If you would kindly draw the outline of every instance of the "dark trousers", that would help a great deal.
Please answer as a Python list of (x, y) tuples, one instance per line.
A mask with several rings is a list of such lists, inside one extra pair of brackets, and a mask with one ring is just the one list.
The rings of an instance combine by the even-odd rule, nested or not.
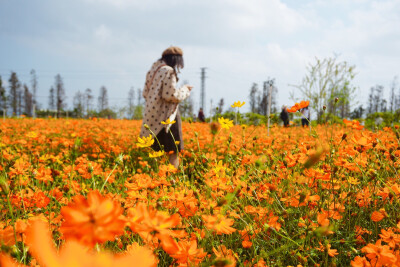
[(302, 126), (304, 127), (305, 126), (309, 126), (309, 120), (304, 118), (302, 118)]

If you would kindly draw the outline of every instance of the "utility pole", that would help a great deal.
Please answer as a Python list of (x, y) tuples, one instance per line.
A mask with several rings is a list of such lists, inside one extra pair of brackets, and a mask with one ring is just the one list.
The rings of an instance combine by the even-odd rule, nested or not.
[(203, 111), (207, 110), (205, 108), (205, 82), (206, 74), (205, 72), (206, 68), (204, 67), (202, 68), (201, 69), (201, 89), (200, 102), (200, 106), (203, 110)]
[(271, 107), (272, 93), (274, 81), (274, 79), (270, 80), (267, 81), (267, 82), (269, 85), (268, 103), (267, 115), (268, 119), (267, 130), (267, 134), (269, 137), (270, 129), (270, 115)]

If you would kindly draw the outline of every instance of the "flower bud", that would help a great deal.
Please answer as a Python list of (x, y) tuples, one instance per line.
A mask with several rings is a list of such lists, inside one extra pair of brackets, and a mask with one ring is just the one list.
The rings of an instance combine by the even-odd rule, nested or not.
[(144, 128), (149, 129), (151, 128), (146, 124), (144, 124)]

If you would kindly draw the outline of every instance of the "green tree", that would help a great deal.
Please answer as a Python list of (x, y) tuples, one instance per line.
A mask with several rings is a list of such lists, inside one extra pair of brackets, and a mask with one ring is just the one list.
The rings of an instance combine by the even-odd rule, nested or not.
[[(321, 60), (317, 58), (315, 63), (310, 63), (307, 67), (307, 73), (303, 78), (302, 83), (298, 85), (294, 85), (300, 92), (302, 96), (302, 100), (309, 100), (311, 108), (315, 110), (317, 115), (317, 119), (320, 123), (323, 113), (323, 106), (326, 106), (328, 112), (336, 116), (347, 117), (350, 115), (350, 102), (354, 97), (356, 87), (351, 84), (355, 76), (355, 66), (349, 65), (346, 61), (338, 62), (336, 57), (330, 57)], [(292, 98), (295, 100), (292, 93)]]

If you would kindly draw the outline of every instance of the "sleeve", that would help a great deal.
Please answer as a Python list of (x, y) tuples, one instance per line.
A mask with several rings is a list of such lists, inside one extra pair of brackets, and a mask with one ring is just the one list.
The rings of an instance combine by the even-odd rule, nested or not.
[(190, 92), (189, 88), (185, 85), (180, 88), (175, 87), (177, 86), (176, 77), (174, 72), (173, 69), (169, 70), (167, 68), (167, 72), (163, 82), (162, 98), (167, 102), (178, 103), (184, 100), (188, 97), (190, 96)]

